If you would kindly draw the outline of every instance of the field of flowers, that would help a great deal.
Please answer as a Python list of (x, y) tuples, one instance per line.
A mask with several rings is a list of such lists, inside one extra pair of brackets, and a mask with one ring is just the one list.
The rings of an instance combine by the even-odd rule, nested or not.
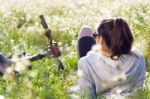
[(77, 54), (77, 37), (79, 30), (82, 25), (88, 25), (92, 26), (94, 30), (96, 30), (96, 26), (99, 21), (105, 18), (112, 18), (120, 17), (124, 18), (128, 22), (134, 36), (134, 46), (137, 46), (144, 54), (146, 63), (147, 73), (146, 72), (145, 88), (135, 93), (135, 96), (131, 97), (134, 99), (150, 99), (150, 89), (149, 91), (150, 78), (149, 74), (150, 70), (150, 5), (150, 0), (0, 0), (0, 52), (7, 56), (24, 51), (32, 55), (43, 51), (43, 50), (47, 45), (47, 38), (43, 34), (43, 29), (40, 23), (39, 15), (43, 14), (47, 20), (48, 24), (52, 31), (52, 35), (54, 39), (58, 44), (63, 55), (60, 58), (63, 62), (65, 66), (65, 70), (58, 70), (58, 66), (53, 58), (47, 59), (43, 59), (32, 63), (31, 65), (32, 69), (30, 70), (26, 69), (16, 76), (12, 75), (5, 75), (0, 77), (0, 98), (25, 99), (68, 99), (70, 98), (67, 92), (68, 88), (73, 85), (77, 84), (77, 78), (76, 74), (78, 57)]

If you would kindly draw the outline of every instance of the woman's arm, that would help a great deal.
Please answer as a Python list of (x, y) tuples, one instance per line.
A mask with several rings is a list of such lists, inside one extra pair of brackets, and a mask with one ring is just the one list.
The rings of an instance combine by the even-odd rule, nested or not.
[(94, 84), (93, 84), (91, 79), (89, 75), (90, 75), (88, 71), (88, 67), (87, 69), (88, 65), (89, 64), (85, 64), (87, 63), (83, 60), (81, 62), (81, 59), (78, 63), (78, 78), (79, 78), (78, 82), (79, 84), (81, 97), (83, 97), (85, 99), (85, 98), (88, 99), (95, 99), (96, 98), (96, 94), (94, 86)]

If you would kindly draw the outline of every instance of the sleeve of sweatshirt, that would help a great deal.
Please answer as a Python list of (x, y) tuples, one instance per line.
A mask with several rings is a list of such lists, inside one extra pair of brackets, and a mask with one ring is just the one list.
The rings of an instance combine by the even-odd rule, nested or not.
[(96, 97), (95, 88), (94, 90), (94, 85), (93, 85), (89, 75), (88, 69), (88, 65), (85, 60), (80, 60), (78, 63), (78, 76), (79, 80), (78, 81), (80, 89), (80, 94), (83, 98), (87, 98), (90, 99), (88, 98), (92, 99)]
[(142, 55), (140, 55), (140, 62), (141, 60), (140, 67), (140, 73), (138, 77), (137, 81), (135, 85), (136, 88), (142, 88), (144, 84), (145, 76), (146, 68), (145, 67), (145, 63), (144, 56)]

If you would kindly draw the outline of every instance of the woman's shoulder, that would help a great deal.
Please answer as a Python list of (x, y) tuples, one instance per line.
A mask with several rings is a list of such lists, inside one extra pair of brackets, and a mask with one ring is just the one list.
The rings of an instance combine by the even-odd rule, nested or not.
[(96, 55), (95, 54), (93, 51), (89, 51), (86, 56), (85, 56), (81, 58), (80, 58), (79, 62), (83, 62), (81, 63), (88, 61), (90, 57), (91, 58), (92, 58)]
[(88, 52), (86, 56), (81, 59), (83, 60), (90, 59), (94, 59), (100, 57), (101, 56), (100, 53), (92, 50)]
[(95, 67), (95, 64), (102, 64), (100, 63), (104, 60), (100, 58), (102, 58), (102, 56), (99, 56), (101, 55), (97, 52), (91, 50), (91, 51), (88, 52), (87, 55), (81, 58), (80, 59), (78, 62), (78, 63), (83, 65), (86, 66), (87, 69), (88, 65), (90, 69), (91, 65), (93, 67)]
[(143, 58), (144, 60), (144, 54), (143, 56), (142, 50), (141, 52), (138, 48), (134, 47), (130, 50), (139, 58)]

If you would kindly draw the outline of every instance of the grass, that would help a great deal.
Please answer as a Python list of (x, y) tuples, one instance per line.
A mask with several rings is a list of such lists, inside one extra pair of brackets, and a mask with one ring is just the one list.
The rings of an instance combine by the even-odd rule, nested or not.
[[(44, 48), (47, 44), (47, 40), (43, 34), (43, 29), (40, 24), (39, 15), (42, 14), (45, 16), (49, 26), (52, 30), (52, 34), (55, 41), (58, 42), (62, 52), (62, 56), (60, 57), (63, 61), (66, 69), (63, 71), (57, 72), (57, 65), (53, 59), (44, 59), (40, 61), (32, 63), (32, 70), (26, 71), (19, 76), (18, 78), (10, 77), (5, 80), (1, 77), (0, 80), (0, 94), (8, 98), (17, 98), (22, 99), (26, 98), (33, 99), (31, 98), (57, 99), (68, 99), (67, 89), (72, 85), (76, 85), (76, 80), (77, 60), (76, 49), (77, 37), (79, 30), (82, 25), (91, 25), (96, 30), (96, 24), (101, 20), (105, 18), (116, 17), (123, 17), (129, 24), (133, 33), (135, 41), (134, 45), (139, 45), (139, 47), (143, 52), (146, 59), (147, 69), (149, 68), (150, 64), (148, 62), (150, 59), (150, 27), (150, 22), (149, 18), (150, 14), (150, 6), (149, 8), (150, 1), (146, 0), (143, 1), (139, 0), (83, 0), (74, 1), (70, 0), (52, 0), (54, 1), (46, 0), (9, 0), (1, 0), (0, 3), (2, 4), (0, 8), (0, 49), (2, 53), (7, 56), (18, 52), (25, 51), (32, 55), (39, 52), (42, 52)], [(147, 99), (150, 97), (148, 85), (144, 90), (139, 91), (135, 98), (136, 99)], [(149, 83), (149, 77), (148, 75), (146, 79), (146, 84)], [(149, 74), (149, 70), (146, 72)], [(144, 94), (145, 98), (142, 98)]]

